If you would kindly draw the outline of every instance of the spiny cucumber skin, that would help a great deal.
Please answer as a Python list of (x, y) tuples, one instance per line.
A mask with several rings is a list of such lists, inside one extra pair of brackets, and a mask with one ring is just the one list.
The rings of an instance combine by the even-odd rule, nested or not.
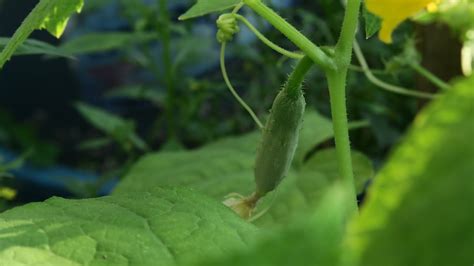
[(255, 171), (256, 193), (256, 197), (262, 197), (276, 188), (288, 172), (296, 150), (305, 109), (305, 101), (303, 93), (300, 89), (297, 95), (290, 96), (286, 92), (286, 90), (282, 90), (277, 96), (273, 104), (271, 112), (264, 129), (261, 143), (257, 151)]

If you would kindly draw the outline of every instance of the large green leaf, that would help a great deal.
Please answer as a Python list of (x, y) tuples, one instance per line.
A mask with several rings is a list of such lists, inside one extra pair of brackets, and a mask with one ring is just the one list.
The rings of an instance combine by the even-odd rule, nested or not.
[(149, 193), (141, 193), (82, 200), (69, 200), (54, 198), (41, 203), (34, 203), (5, 212), (0, 215), (0, 265), (64, 266), (71, 265), (151, 265), (172, 266), (195, 262), (200, 260), (227, 255), (239, 250), (246, 249), (247, 244), (252, 241), (257, 232), (255, 227), (243, 221), (228, 209), (219, 203), (188, 190), (178, 189), (157, 189)]
[[(250, 195), (255, 189), (253, 173), (254, 169), (255, 152), (260, 136), (259, 131), (239, 137), (234, 137), (221, 140), (194, 151), (160, 152), (144, 156), (131, 170), (117, 187), (113, 193), (142, 192), (157, 186), (182, 186), (189, 187), (222, 201), (226, 195), (234, 192), (244, 195)], [(297, 154), (301, 161), (294, 165), (288, 177), (286, 177), (275, 193), (270, 193), (259, 203), (256, 213), (264, 213), (255, 223), (260, 226), (265, 227), (288, 223), (306, 212), (318, 204), (327, 188), (339, 180), (335, 151), (334, 149), (320, 151), (314, 154), (310, 159), (303, 163), (304, 156), (318, 144), (332, 137), (332, 127), (330, 122), (317, 113), (308, 113), (305, 118)], [(354, 152), (353, 156), (356, 181), (360, 189), (373, 175), (373, 169), (369, 160), (360, 153)]]
[(353, 248), (360, 266), (382, 265), (386, 266), (405, 265), (430, 266), (435, 265), (471, 265), (474, 261), (474, 143), (471, 139), (474, 135), (474, 77), (471, 78), (459, 83), (445, 95), (427, 108), (416, 120), (412, 128), (400, 147), (394, 152), (389, 161), (379, 174), (369, 192), (368, 200), (359, 217), (354, 224), (348, 241)]
[(53, 35), (59, 38), (63, 33), (69, 18), (74, 12), (80, 12), (83, 5), (83, 0), (41, 0), (26, 18), (13, 36), (0, 55), (0, 70), (8, 60), (9, 60), (16, 50), (29, 36), (35, 29), (46, 29)]
[(93, 33), (80, 36), (70, 40), (60, 46), (61, 50), (71, 54), (78, 55), (82, 54), (103, 52), (120, 49), (134, 44), (145, 43), (157, 39), (158, 35), (155, 33), (139, 33), (117, 32), (104, 32), (100, 33)]
[(331, 266), (338, 265), (340, 255), (343, 251), (341, 248), (341, 243), (344, 235), (347, 211), (345, 207), (345, 195), (341, 187), (337, 186), (330, 188), (321, 202), (309, 210), (304, 219), (301, 219), (294, 223), (288, 224), (273, 234), (259, 241), (254, 248), (249, 251), (241, 252), (227, 258), (219, 260), (208, 261), (202, 264), (208, 266), (218, 265), (235, 266), (239, 265), (244, 266), (252, 265), (265, 266), (289, 266), (298, 265)]
[(254, 159), (252, 153), (242, 152), (237, 150), (204, 148), (196, 151), (187, 151), (163, 152), (147, 155), (134, 165), (132, 169), (116, 188), (113, 194), (119, 194), (132, 191), (138, 193), (145, 191), (157, 186), (182, 186), (189, 187), (221, 200), (228, 194), (232, 192), (236, 192), (244, 194), (249, 194), (254, 190), (253, 179), (253, 169)]
[(179, 17), (180, 20), (184, 20), (205, 15), (214, 12), (216, 12), (231, 8), (243, 1), (241, 0), (197, 0), (197, 3), (190, 8), (187, 12)]
[[(192, 151), (160, 152), (147, 155), (140, 159), (114, 191), (115, 194), (130, 191), (145, 191), (150, 187), (167, 185), (178, 186), (188, 186), (219, 199), (232, 192), (237, 192), (243, 194), (250, 193), (254, 188), (253, 173), (255, 154), (260, 138), (260, 132), (256, 132), (238, 137), (232, 137), (217, 141), (197, 150)], [(300, 166), (305, 156), (313, 147), (333, 136), (331, 123), (325, 118), (315, 112), (308, 112), (306, 115), (295, 160)]]
[[(155, 186), (182, 186), (189, 187), (213, 197), (219, 200), (223, 200), (225, 196), (233, 192), (248, 195), (254, 191), (253, 170), (254, 158), (252, 154), (233, 149), (215, 148), (211, 146), (194, 152), (164, 152), (146, 156), (138, 163), (134, 167), (129, 175), (119, 184), (114, 193), (118, 194), (132, 191), (138, 193), (151, 190)], [(261, 227), (268, 227), (287, 223), (306, 213), (318, 203), (327, 189), (339, 180), (337, 173), (337, 167), (335, 151), (331, 149), (316, 153), (304, 166), (300, 171), (292, 170), (279, 187), (277, 191), (269, 194), (259, 203), (255, 212), (264, 214), (254, 222)], [(374, 175), (370, 161), (360, 153), (354, 152), (353, 156), (354, 160), (355, 178), (358, 184), (363, 184)], [(244, 143), (246, 139), (242, 138), (233, 141)], [(230, 143), (230, 139), (218, 142), (223, 144)], [(151, 165), (157, 172), (150, 174)]]

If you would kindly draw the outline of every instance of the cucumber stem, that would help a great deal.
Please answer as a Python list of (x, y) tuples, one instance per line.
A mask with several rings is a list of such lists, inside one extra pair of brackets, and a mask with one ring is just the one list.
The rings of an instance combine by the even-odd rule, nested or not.
[(312, 67), (314, 63), (308, 56), (304, 56), (298, 63), (294, 70), (289, 77), (284, 89), (288, 96), (296, 98), (300, 96), (303, 80), (304, 82), (304, 78), (308, 72)]

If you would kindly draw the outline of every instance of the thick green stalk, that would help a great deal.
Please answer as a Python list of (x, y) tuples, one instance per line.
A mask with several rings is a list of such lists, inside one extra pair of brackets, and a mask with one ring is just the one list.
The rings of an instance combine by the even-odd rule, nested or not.
[(357, 203), (351, 153), (348, 124), (348, 120), (346, 98), (346, 82), (348, 69), (351, 63), (353, 44), (357, 28), (361, 4), (361, 0), (347, 0), (347, 2), (343, 24), (341, 32), (335, 51), (335, 59), (337, 70), (333, 71), (326, 71), (330, 93), (333, 124), (338, 162), (339, 173), (342, 178), (344, 185), (350, 196), (348, 204), (353, 212), (357, 214)]
[(340, 72), (328, 72), (327, 75), (329, 89), (331, 102), (331, 108), (335, 140), (339, 174), (341, 177), (346, 190), (350, 196), (348, 204), (354, 212), (357, 212), (357, 204), (355, 187), (350, 144), (348, 122), (346, 102), (346, 86), (347, 70)]
[(355, 36), (358, 25), (358, 22), (361, 5), (361, 0), (347, 0), (347, 4), (342, 28), (338, 42), (336, 46), (336, 64), (340, 67), (344, 68), (348, 68), (350, 64), (352, 55), (353, 41), (355, 40)]
[(280, 16), (277, 13), (267, 6), (260, 0), (244, 0), (244, 3), (258, 14), (264, 18), (284, 35), (291, 41), (310, 58), (314, 61), (315, 64), (321, 67), (326, 70), (335, 69), (335, 65), (331, 57), (330, 57), (319, 47), (312, 42), (305, 36), (289, 23)]

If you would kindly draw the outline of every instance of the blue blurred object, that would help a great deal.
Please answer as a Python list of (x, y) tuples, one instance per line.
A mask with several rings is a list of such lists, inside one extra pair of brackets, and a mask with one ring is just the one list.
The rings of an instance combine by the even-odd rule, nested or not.
[[(76, 184), (81, 182), (88, 183), (93, 183), (100, 179), (98, 175), (92, 172), (81, 170), (73, 169), (66, 166), (58, 165), (47, 167), (36, 167), (26, 162), (19, 168), (10, 171), (17, 180), (26, 182), (38, 187), (45, 187), (62, 192), (61, 194), (70, 194), (70, 184)], [(5, 163), (14, 161), (21, 156), (7, 149), (0, 147), (0, 156)], [(106, 195), (110, 193), (117, 182), (117, 180), (112, 180), (99, 189), (99, 195)]]

